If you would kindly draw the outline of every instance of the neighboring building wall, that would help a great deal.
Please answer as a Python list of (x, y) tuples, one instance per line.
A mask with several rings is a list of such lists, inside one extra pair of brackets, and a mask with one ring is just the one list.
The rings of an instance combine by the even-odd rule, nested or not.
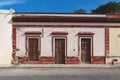
[(0, 64), (11, 64), (12, 58), (12, 10), (0, 10)]
[[(99, 62), (97, 59), (97, 58), (101, 57), (105, 58), (105, 29), (103, 28), (82, 28), (78, 27), (74, 28), (70, 27), (69, 28), (63, 27), (64, 28), (57, 27), (53, 28), (55, 27), (31, 27), (33, 26), (29, 27), (23, 27), (25, 26), (21, 27), (20, 26), (18, 27), (17, 28), (17, 32), (16, 37), (17, 35), (17, 41), (16, 46), (17, 44), (17, 49), (18, 49), (20, 50), (16, 52), (16, 56), (25, 57), (26, 51), (26, 37), (25, 32), (31, 31), (35, 31), (39, 32), (37, 31), (43, 32), (43, 31), (45, 32), (41, 34), (41, 53), (40, 57), (44, 57), (44, 58), (46, 57), (49, 61), (50, 59), (51, 57), (54, 58), (54, 54), (52, 55), (52, 37), (51, 33), (54, 31), (64, 31), (68, 32), (68, 35), (64, 35), (67, 36), (67, 57), (76, 58), (80, 59), (79, 58), (78, 50), (78, 41), (79, 43), (78, 39), (80, 37), (76, 34), (79, 32), (92, 32), (94, 33), (93, 38), (93, 55), (91, 53), (92, 58), (93, 57), (92, 62), (94, 63), (104, 63), (104, 61), (101, 62), (99, 58)], [(25, 61), (28, 59), (24, 59), (22, 63), (26, 63)], [(53, 61), (52, 63), (54, 63), (54, 61), (55, 60), (50, 60)], [(44, 61), (40, 63), (45, 63)], [(49, 63), (51, 62), (47, 62)], [(77, 61), (76, 63), (78, 63)], [(69, 61), (68, 62), (69, 64)], [(74, 61), (73, 62), (74, 64)]]
[(110, 28), (109, 33), (110, 38), (108, 39), (110, 39), (109, 44), (110, 42), (110, 51), (109, 56), (107, 56), (106, 62), (109, 63), (111, 63), (113, 59), (117, 59), (118, 60), (117, 63), (120, 63), (120, 28)]

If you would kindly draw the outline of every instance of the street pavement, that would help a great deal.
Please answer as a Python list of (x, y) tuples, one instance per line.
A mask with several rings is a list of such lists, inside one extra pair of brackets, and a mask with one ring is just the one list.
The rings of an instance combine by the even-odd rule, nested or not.
[(104, 68), (103, 69), (101, 68), (102, 69), (97, 68), (93, 69), (95, 68), (90, 69), (92, 68), (89, 69), (89, 68), (84, 69), (80, 68), (3, 68), (5, 69), (0, 69), (0, 80), (120, 80), (120, 69), (118, 68), (113, 69), (111, 68), (112, 69)]

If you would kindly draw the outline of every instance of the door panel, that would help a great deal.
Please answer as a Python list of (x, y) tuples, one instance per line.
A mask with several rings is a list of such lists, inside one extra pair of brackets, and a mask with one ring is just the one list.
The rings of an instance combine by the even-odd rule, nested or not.
[(29, 50), (28, 48), (29, 52), (29, 61), (38, 61), (39, 54), (38, 47), (38, 38), (29, 38), (28, 45), (29, 43)]
[(84, 62), (90, 63), (91, 61), (91, 39), (89, 38), (82, 38), (81, 41), (81, 61)]
[(55, 39), (55, 63), (58, 64), (65, 64), (65, 39)]

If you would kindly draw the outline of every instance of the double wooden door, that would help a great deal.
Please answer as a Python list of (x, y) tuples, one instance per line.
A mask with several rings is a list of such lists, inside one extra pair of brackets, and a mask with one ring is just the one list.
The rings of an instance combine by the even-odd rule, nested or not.
[(90, 63), (91, 61), (91, 39), (89, 38), (82, 38), (81, 41), (81, 62), (83, 62)]
[(65, 39), (55, 39), (55, 64), (65, 64)]
[(29, 61), (38, 61), (39, 55), (39, 48), (38, 44), (39, 46), (39, 41), (38, 40), (40, 39), (36, 38), (29, 38), (28, 41), (28, 46), (29, 44), (28, 49)]

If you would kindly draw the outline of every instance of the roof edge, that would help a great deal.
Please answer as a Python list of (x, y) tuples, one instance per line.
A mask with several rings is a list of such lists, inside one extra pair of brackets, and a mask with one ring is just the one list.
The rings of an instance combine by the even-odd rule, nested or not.
[(13, 13), (14, 15), (12, 16), (17, 17), (21, 17), (19, 16), (25, 17), (38, 16), (49, 16), (62, 17), (106, 17), (106, 15), (104, 14), (83, 14), (69, 13), (42, 13), (36, 12), (38, 13), (31, 12), (33, 13), (29, 12), (24, 12), (26, 13), (22, 12), (16, 12), (18, 13)]

